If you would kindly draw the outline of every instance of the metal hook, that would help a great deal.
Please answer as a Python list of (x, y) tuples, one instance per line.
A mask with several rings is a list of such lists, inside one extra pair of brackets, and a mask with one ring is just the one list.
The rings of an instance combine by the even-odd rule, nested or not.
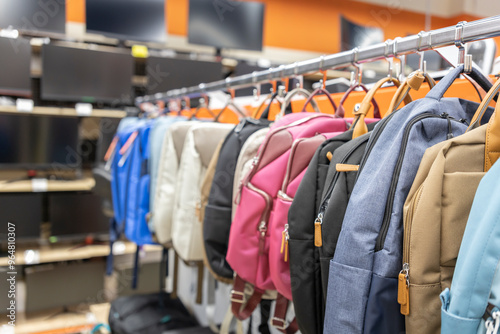
[(359, 52), (359, 48), (356, 47), (352, 49), (353, 58), (351, 62), (351, 63), (355, 68), (355, 75), (351, 73), (351, 85), (354, 85), (361, 84), (362, 80), (362, 65), (358, 63)]
[(389, 56), (390, 52), (389, 48), (390, 50), (392, 40), (389, 39), (385, 41), (385, 45), (384, 56), (386, 59), (388, 63), (388, 77), (392, 77), (393, 69), (393, 58)]
[(455, 40), (454, 42), (456, 47), (458, 47), (459, 54), (458, 55), (458, 65), (464, 65), (464, 73), (470, 73), (472, 70), (472, 56), (467, 54), (467, 45), (463, 41), (464, 28), (467, 21), (461, 21), (456, 25), (455, 34)]

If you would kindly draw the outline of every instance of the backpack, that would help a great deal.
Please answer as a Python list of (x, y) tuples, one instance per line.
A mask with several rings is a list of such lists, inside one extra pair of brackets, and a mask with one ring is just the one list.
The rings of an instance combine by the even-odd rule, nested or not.
[[(155, 119), (153, 126), (150, 132), (150, 149), (149, 172), (151, 180), (150, 193), (150, 212), (154, 212), (154, 205), (158, 172), (161, 157), (165, 134), (173, 123), (181, 121), (186, 121), (185, 117), (162, 116)], [(148, 223), (150, 230), (154, 232), (155, 227), (154, 218), (152, 214)]]
[[(324, 114), (296, 113), (285, 116), (275, 123), (271, 128), (253, 161), (252, 168), (245, 178), (236, 198), (238, 205), (230, 232), (227, 261), (236, 273), (234, 287), (231, 298), (233, 311), (237, 318), (242, 320), (248, 317), (252, 312), (265, 290), (275, 290), (269, 272), (269, 260), (268, 256), (269, 242), (268, 224), (274, 201), (282, 185), (292, 144), (295, 139), (312, 137), (319, 133), (347, 130), (347, 124), (344, 119)], [(245, 281), (251, 283), (254, 287), (254, 293), (241, 311), (240, 307), (244, 304), (244, 293)]]
[[(291, 287), (297, 321), (302, 333), (322, 333), (323, 324), (329, 261), (333, 255), (338, 232), (331, 234), (331, 226), (336, 224), (340, 227), (348, 198), (354, 184), (355, 171), (337, 173), (336, 164), (341, 163), (358, 164), (363, 155), (369, 133), (351, 141), (355, 130), (350, 130), (326, 141), (319, 147), (309, 165), (290, 208), (288, 217)], [(344, 204), (342, 215), (334, 214), (325, 218), (320, 216), (322, 222), (319, 226), (319, 236), (322, 245), (315, 246), (316, 222), (320, 208), (325, 201), (325, 209), (331, 197), (335, 198), (328, 210), (333, 209), (334, 205)], [(371, 103), (375, 104), (373, 96), (378, 89), (386, 82), (390, 80), (398, 87), (399, 81), (388, 78), (380, 81), (369, 91), (363, 100), (357, 112), (367, 112)], [(400, 98), (407, 103), (412, 102), (408, 94)], [(367, 124), (367, 130), (371, 131), (376, 123)], [(363, 133), (358, 129), (364, 124), (360, 123), (357, 129), (357, 135)], [(354, 90), (350, 89), (345, 93), (344, 97)], [(338, 197), (347, 198), (342, 201), (338, 201)], [(326, 154), (331, 154), (331, 163)], [(324, 190), (327, 194), (323, 195)]]
[(158, 171), (152, 216), (156, 237), (159, 243), (164, 244), (170, 243), (172, 238), (171, 234), (174, 204), (176, 193), (176, 183), (180, 160), (186, 135), (190, 128), (199, 124), (197, 121), (187, 121), (183, 122), (178, 122), (170, 126), (164, 137)]
[[(498, 204), (500, 200), (500, 163), (495, 163), (481, 181), (477, 190), (461, 244), (458, 256), (456, 267), (450, 289), (446, 288), (441, 294), (442, 307), (441, 312), (441, 333), (498, 333), (500, 325), (500, 213)], [(498, 157), (499, 146), (498, 137), (499, 129), (498, 109), (488, 125), (487, 133), (495, 133), (495, 135), (486, 137), (486, 145), (485, 154), (492, 157), (491, 162), (485, 161), (485, 170), (487, 170)]]
[(172, 220), (172, 243), (175, 250), (179, 257), (186, 262), (203, 260), (202, 241), (203, 243), (201, 225), (195, 212), (201, 208), (201, 185), (211, 159), (219, 142), (223, 140), (234, 126), (233, 124), (211, 123), (200, 123), (190, 128), (187, 132), (183, 148), (177, 175), (173, 217)]
[[(110, 159), (111, 167), (111, 186), (114, 217), (111, 221), (110, 228), (110, 251), (107, 264), (107, 275), (111, 274), (113, 267), (113, 243), (123, 235), (129, 240), (140, 246), (153, 243), (153, 239), (147, 223), (147, 218), (149, 211), (150, 176), (148, 172), (149, 148), (149, 135), (153, 120), (140, 120), (132, 121), (128, 118), (127, 125), (120, 127), (112, 144), (113, 148), (113, 153)], [(136, 248), (134, 271), (132, 286), (134, 289), (137, 284), (139, 253), (140, 247)]]
[[(385, 122), (380, 122), (375, 128), (366, 147), (364, 156), (360, 164), (355, 185), (350, 197), (335, 251), (334, 258), (330, 261), (324, 331), (346, 333), (391, 333), (404, 331), (404, 319), (399, 312), (399, 306), (397, 302), (397, 277), (401, 267), (403, 229), (402, 218), (403, 205), (418, 168), (425, 149), (437, 143), (464, 133), (467, 126), (464, 122), (471, 119), (479, 104), (455, 98), (442, 98), (446, 91), (463, 71), (463, 64), (448, 73), (425, 97), (411, 103), (389, 116)], [(492, 84), (475, 69), (470, 75), (484, 88), (489, 89)]]
[[(426, 151), (404, 206), (404, 235), (402, 269), (398, 279), (398, 294), (401, 307), (401, 313), (405, 315), (406, 329), (407, 333), (440, 333), (440, 304), (439, 294), (446, 288), (450, 288), (460, 245), (476, 190), (487, 169), (483, 171), (486, 136), (486, 126), (482, 126), (463, 135), (436, 145)], [(478, 109), (478, 113), (483, 114), (492, 98), (500, 87), (498, 81)]]
[(245, 177), (250, 170), (253, 160), (257, 153), (259, 148), (263, 142), (267, 135), (270, 129), (268, 126), (255, 132), (246, 140), (240, 151), (236, 165), (233, 186), (233, 194), (231, 216), (231, 221), (233, 221), (237, 206), (236, 196), (238, 195), (243, 183)]
[(204, 256), (205, 264), (215, 278), (224, 282), (231, 283), (233, 276), (233, 272), (226, 260), (227, 247), (231, 222), (233, 195), (233, 185), (237, 161), (242, 147), (250, 136), (257, 131), (265, 127), (269, 127), (270, 122), (266, 120), (258, 120), (249, 118), (245, 118), (227, 135), (222, 144), (218, 160), (215, 167), (214, 174), (212, 175), (213, 181), (207, 185), (209, 190), (208, 199), (204, 212), (204, 219), (201, 220), (202, 224)]
[(190, 328), (198, 326), (198, 322), (187, 310), (179, 299), (172, 299), (169, 294), (163, 292), (146, 295), (136, 295), (121, 297), (113, 301), (111, 304), (108, 320), (112, 333), (119, 334), (129, 334), (136, 333), (151, 334), (162, 333), (168, 330), (184, 328)]

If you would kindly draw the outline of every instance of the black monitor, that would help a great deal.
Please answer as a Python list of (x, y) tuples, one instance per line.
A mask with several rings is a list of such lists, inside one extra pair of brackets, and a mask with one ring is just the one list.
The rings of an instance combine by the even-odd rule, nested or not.
[(2, 230), (0, 233), (0, 244), (7, 244), (8, 223), (15, 225), (15, 237), (16, 241), (33, 241), (40, 238), (40, 225), (43, 221), (43, 215), (42, 202), (43, 204), (42, 194), (28, 193), (0, 193), (0, 225)]
[(66, 0), (0, 0), (0, 28), (8, 28), (9, 26), (20, 31), (44, 35), (44, 33), (51, 33), (64, 34), (66, 22)]
[(14, 39), (8, 38), (0, 38), (0, 94), (27, 97), (31, 97), (31, 74), (30, 70), (31, 58), (31, 46), (29, 40), (21, 38)]
[(236, 1), (226, 0), (222, 1), (204, 0), (189, 0), (189, 7), (188, 38), (189, 43), (206, 45), (215, 47), (219, 49), (225, 48), (230, 49), (262, 50), (264, 13), (265, 7), (264, 3), (245, 1)]
[(42, 47), (42, 64), (41, 95), (42, 99), (47, 100), (85, 102), (91, 103), (98, 102), (106, 103), (115, 106), (131, 103), (132, 87), (132, 81), (134, 62), (132, 55), (126, 51), (120, 52), (110, 52), (57, 46), (48, 44)]
[(102, 238), (109, 234), (109, 219), (105, 217), (102, 211), (102, 206), (101, 197), (91, 193), (52, 193), (48, 195), (49, 199), (49, 211), (48, 218), (51, 224), (51, 236), (61, 239), (80, 239), (88, 235), (93, 235)]
[(80, 169), (81, 161), (78, 154), (79, 151), (78, 146), (78, 118), (74, 117), (25, 115), (9, 114), (0, 114), (0, 168), (8, 168), (47, 169), (51, 170), (63, 168), (66, 169)]
[(159, 92), (164, 92), (173, 89), (198, 85), (201, 83), (206, 83), (223, 79), (222, 66), (221, 62), (203, 61), (186, 59), (159, 57), (149, 57), (147, 60), (146, 70), (148, 81), (147, 90), (149, 95)]
[(364, 47), (383, 42), (384, 40), (384, 34), (382, 29), (374, 27), (369, 27), (360, 25), (353, 22), (341, 16), (340, 20), (341, 24), (341, 51), (351, 50), (356, 47)]
[(106, 36), (123, 40), (127, 40), (151, 42), (164, 42), (166, 35), (165, 10), (165, 0), (86, 0), (86, 24), (87, 32), (102, 34)]

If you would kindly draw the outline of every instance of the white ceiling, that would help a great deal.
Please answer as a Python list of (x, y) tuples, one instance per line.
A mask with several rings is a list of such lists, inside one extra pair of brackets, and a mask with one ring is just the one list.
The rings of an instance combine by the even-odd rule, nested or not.
[(461, 14), (468, 14), (481, 17), (500, 15), (500, 1), (496, 0), (414, 0), (356, 0), (363, 2), (379, 5), (385, 7), (390, 11), (405, 10), (425, 14), (427, 5), (430, 7), (430, 11), (433, 16), (438, 16), (448, 18), (454, 17)]

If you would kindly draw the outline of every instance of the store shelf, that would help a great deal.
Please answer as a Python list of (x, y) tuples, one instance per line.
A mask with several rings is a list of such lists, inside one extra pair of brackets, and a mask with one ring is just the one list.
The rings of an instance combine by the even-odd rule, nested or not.
[(94, 109), (92, 111), (89, 115), (85, 114), (79, 114), (76, 109), (72, 108), (48, 107), (33, 107), (33, 110), (30, 112), (22, 112), (18, 111), (16, 106), (0, 106), (0, 113), (33, 114), (37, 115), (60, 116), (96, 117), (117, 118), (123, 118), (126, 116), (126, 112), (121, 110)]
[[(24, 249), (20, 247), (16, 249), (16, 256), (15, 265), (38, 264), (88, 259), (98, 257), (104, 257), (109, 255), (110, 250), (109, 245), (88, 245), (84, 246), (66, 245), (59, 245), (55, 244), (47, 248), (31, 249)], [(114, 248), (114, 254), (117, 255), (133, 254), (136, 250), (136, 245), (131, 242), (124, 242), (119, 246)], [(156, 245), (145, 245), (144, 248), (145, 252), (152, 251), (158, 251), (162, 249), (162, 246)], [(0, 266), (8, 266), (8, 257), (0, 257)], [(32, 253), (28, 255), (27, 251), (35, 251), (37, 254)], [(30, 264), (26, 262), (28, 256), (30, 260)], [(32, 260), (34, 255), (36, 260)]]
[(46, 180), (46, 189), (43, 190), (37, 189), (37, 185), (31, 180), (27, 180), (13, 181), (4, 180), (0, 181), (0, 193), (9, 192), (53, 192), (76, 191), (89, 191), (93, 189), (95, 185), (95, 180), (91, 177), (83, 177), (85, 178), (74, 180)]

